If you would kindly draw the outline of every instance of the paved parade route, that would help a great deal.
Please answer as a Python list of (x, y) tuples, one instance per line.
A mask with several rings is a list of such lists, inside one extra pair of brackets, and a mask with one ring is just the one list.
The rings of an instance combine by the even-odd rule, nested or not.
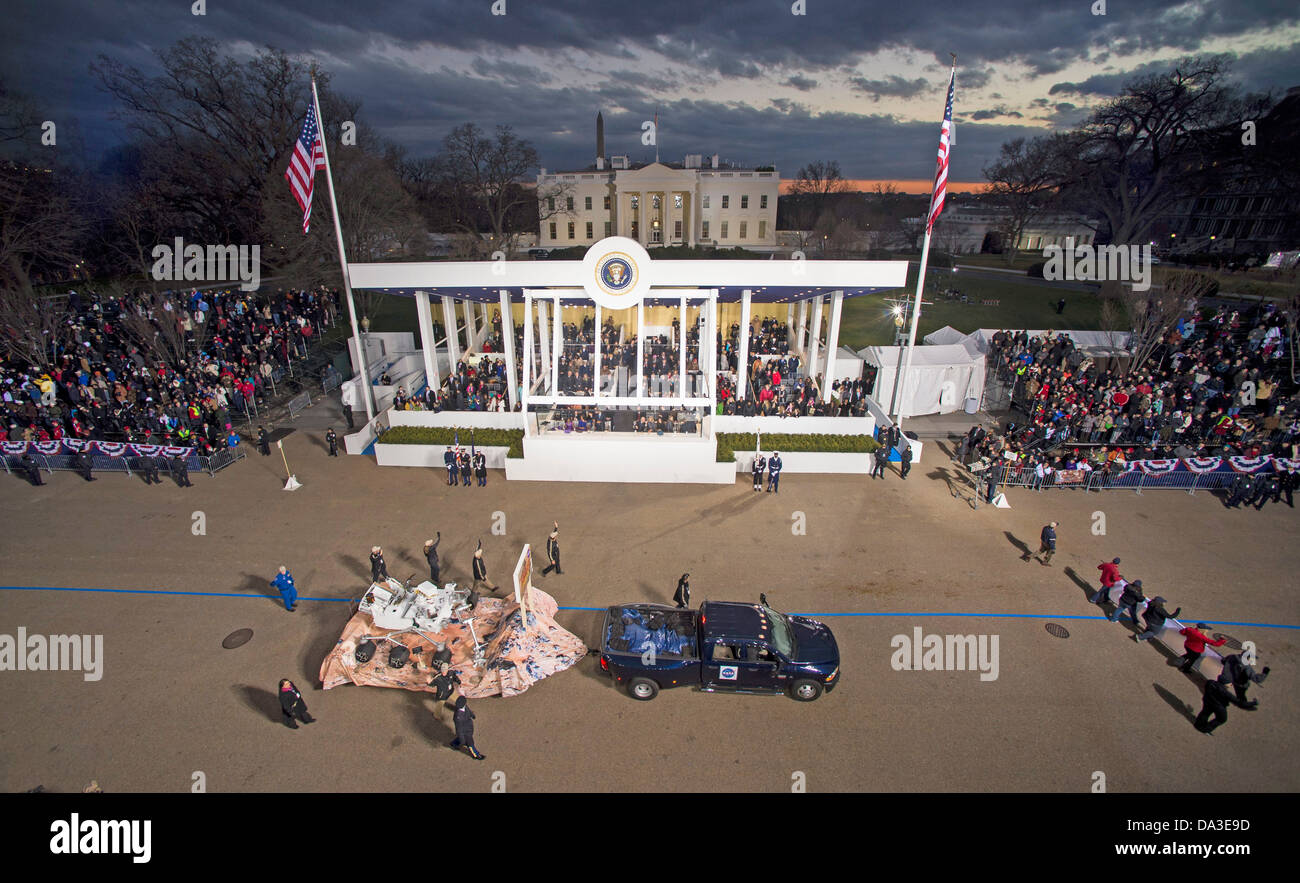
[[(185, 791), (200, 770), (209, 790), (488, 790), (500, 771), (509, 790), (788, 790), (797, 771), (811, 790), (1086, 791), (1100, 770), (1110, 791), (1288, 791), (1300, 788), (1297, 744), (1295, 510), (1226, 511), (1213, 495), (1010, 491), (1011, 510), (971, 509), (947, 489), (952, 468), (934, 445), (909, 479), (789, 475), (779, 496), (752, 493), (745, 475), (733, 487), (509, 483), (495, 470), (486, 489), (448, 488), (440, 471), (378, 467), (366, 457), (327, 459), (320, 439), (295, 432), (284, 447), (303, 489), (285, 493), (280, 459), (255, 456), (186, 490), (110, 474), (91, 485), (63, 472), (38, 489), (5, 475), (0, 585), (133, 591), (0, 591), (0, 633), (103, 635), (103, 675), (95, 681), (75, 672), (1, 672), (0, 789), (74, 791), (96, 778), (107, 791)], [(843, 657), (842, 685), (811, 705), (783, 698), (668, 691), (643, 704), (615, 690), (593, 657), (517, 697), (474, 702), (482, 764), (445, 748), (451, 730), (433, 718), (431, 698), (402, 691), (348, 686), (322, 693), (316, 673), (368, 579), (368, 547), (382, 544), (393, 577), (427, 573), (419, 547), (440, 529), (444, 579), (467, 581), (472, 550), (482, 538), (491, 579), (505, 586), (523, 541), (541, 550), (552, 520), (560, 522), (565, 573), (534, 580), (562, 605), (558, 620), (593, 646), (602, 614), (593, 608), (631, 600), (669, 603), (678, 575), (689, 570), (695, 606), (705, 599), (753, 601), (762, 590), (777, 609), (828, 616)], [(1255, 644), (1271, 673), (1256, 713), (1229, 708), (1229, 722), (1210, 737), (1194, 731), (1189, 715), (1200, 709), (1200, 678), (1181, 674), (1160, 647), (1133, 643), (1129, 626), (1107, 623), (1087, 601), (1100, 561), (1119, 555), (1124, 575), (1185, 610), (1180, 618)], [(997, 678), (982, 681), (979, 671), (895, 671), (891, 640), (922, 633), (998, 636)], [(282, 676), (296, 680), (319, 724), (293, 731), (280, 726), (275, 687)], [(1059, 551), (1051, 567), (1018, 559), (1046, 521), (1058, 520)], [(301, 597), (297, 612), (287, 613), (267, 583), (282, 563), (293, 571)], [(226, 651), (221, 639), (241, 627), (255, 631), (249, 644)], [(1048, 634), (1049, 621), (1066, 626), (1068, 639)]]

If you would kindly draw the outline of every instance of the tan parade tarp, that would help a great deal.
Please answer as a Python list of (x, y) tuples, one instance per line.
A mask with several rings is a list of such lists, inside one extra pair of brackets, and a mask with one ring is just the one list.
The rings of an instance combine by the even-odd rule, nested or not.
[[(523, 629), (515, 600), (483, 597), (473, 611), (473, 625), (480, 642), (486, 642), (484, 670), (474, 667), (474, 643), (469, 625), (454, 621), (438, 632), (396, 632), (376, 627), (368, 614), (359, 610), (347, 623), (338, 642), (322, 663), (320, 677), (324, 690), (348, 683), (434, 692), (427, 682), (436, 674), (430, 663), (435, 641), (444, 643), (452, 652), (451, 667), (460, 675), (462, 695), (472, 699), (495, 695), (516, 696), (541, 679), (572, 667), (587, 654), (587, 646), (577, 637), (553, 620), (558, 608), (554, 599), (543, 591), (532, 588), (528, 627)], [(399, 669), (389, 668), (388, 658), (394, 640), (411, 649), (411, 661)], [(377, 650), (367, 663), (357, 664), (354, 649), (365, 635), (375, 640)]]

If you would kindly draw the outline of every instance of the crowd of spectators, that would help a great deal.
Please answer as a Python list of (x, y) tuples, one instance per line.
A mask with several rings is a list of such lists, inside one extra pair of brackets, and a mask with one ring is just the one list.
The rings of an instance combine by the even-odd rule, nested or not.
[(991, 338), (989, 367), (1012, 388), (1013, 418), (1004, 432), (968, 440), (966, 456), (1004, 459), (1010, 450), (1020, 465), (1038, 470), (1115, 468), (1115, 464), (1138, 459), (1269, 454), (1296, 457), (1300, 426), (1297, 397), (1286, 352), (1286, 319), (1273, 304), (1264, 304), (1249, 318), (1230, 307), (1193, 312), (1176, 324), (1138, 371), (1119, 363), (1099, 364), (1077, 349), (1069, 336), (1052, 333), (1031, 337), (1025, 332), (1000, 331)]
[(66, 438), (194, 447), (208, 454), (228, 444), (233, 413), (244, 417), (250, 403), (262, 403), (277, 370), (288, 367), (291, 359), (306, 357), (308, 345), (336, 320), (339, 292), (325, 289), (247, 293), (238, 289), (104, 295), (93, 291), (69, 292), (66, 302), (52, 300), (50, 308), (62, 310), (48, 364), (25, 364), (10, 358), (0, 365), (0, 441), (48, 441)]

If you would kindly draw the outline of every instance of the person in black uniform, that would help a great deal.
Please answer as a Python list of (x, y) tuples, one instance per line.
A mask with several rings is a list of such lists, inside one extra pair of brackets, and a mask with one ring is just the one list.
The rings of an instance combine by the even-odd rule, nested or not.
[(139, 469), (143, 472), (146, 484), (161, 483), (156, 458), (151, 456), (145, 456), (138, 459)]
[(676, 603), (676, 607), (680, 609), (689, 607), (690, 602), (689, 573), (684, 573), (679, 579), (673, 599)]
[(347, 424), (349, 431), (355, 430), (352, 405), (345, 401), (342, 404), (342, 412)]
[(558, 575), (562, 575), (560, 560), (560, 549), (558, 543), (558, 523), (553, 521), (553, 529), (548, 538), (546, 547), (548, 558), (550, 563), (542, 572), (543, 576), (547, 575), (553, 568)]
[[(1231, 701), (1231, 697), (1226, 687), (1215, 680), (1207, 680), (1204, 687), (1203, 706), (1194, 723), (1195, 729), (1208, 735), (1228, 720), (1227, 706)], [(1209, 719), (1212, 714), (1215, 718), (1214, 722), (1210, 724)]]
[(1225, 506), (1229, 508), (1237, 508), (1249, 495), (1253, 483), (1251, 477), (1244, 473), (1238, 473), (1234, 478), (1230, 486), (1230, 492), (1225, 502)]
[(467, 748), (470, 756), (477, 760), (482, 760), (487, 756), (479, 752), (474, 743), (474, 712), (468, 708), (467, 701), (464, 696), (459, 696), (456, 701), (453, 720), (456, 736), (449, 744), (452, 749)]
[(424, 553), (430, 569), (430, 581), (436, 586), (440, 586), (440, 564), (437, 550), (440, 543), (440, 532), (437, 532), (436, 539), (427, 540), (424, 546)]
[(467, 488), (471, 487), (471, 476), (472, 468), (471, 459), (469, 453), (463, 450), (458, 452), (457, 459), (459, 464), (461, 480), (462, 485)]
[(887, 444), (882, 444), (876, 450), (873, 455), (873, 464), (871, 474), (872, 479), (878, 478), (884, 480), (889, 457)]
[(783, 465), (778, 452), (774, 452), (768, 463), (768, 486), (767, 491), (773, 493), (779, 493), (779, 481), (781, 470)]
[(482, 451), (478, 451), (474, 458), (474, 471), (479, 487), (486, 487), (487, 477), (486, 456)]
[(189, 478), (188, 473), (188, 462), (183, 454), (178, 453), (171, 461), (171, 465), (173, 472), (173, 476), (179, 487), (193, 487), (192, 483)]
[(331, 426), (327, 431), (325, 438), (328, 445), (328, 455), (332, 457), (338, 457), (337, 439), (337, 435)]
[(269, 442), (264, 427), (259, 425), (256, 445), (259, 452), (262, 456), (270, 456)]
[(21, 467), (26, 474), (29, 481), (33, 486), (42, 486), (46, 483), (41, 478), (39, 466), (29, 453), (23, 453), (21, 460)]
[(900, 455), (900, 474), (902, 479), (905, 480), (911, 468), (913, 456), (913, 453), (910, 445), (906, 445), (903, 449)]
[(372, 582), (377, 582), (389, 579), (389, 576), (380, 545), (373, 546), (369, 557), (372, 573)]
[(298, 729), (295, 719), (300, 720), (305, 724), (314, 723), (315, 719), (310, 715), (300, 692), (293, 682), (287, 679), (282, 679), (279, 683), (279, 697), (284, 723), (289, 728)]
[(84, 450), (78, 450), (74, 455), (74, 468), (87, 482), (96, 480), (92, 474), (92, 462), (90, 458)]
[(443, 662), (439, 664), (439, 673), (429, 681), (429, 686), (435, 690), (435, 701), (434, 712), (439, 721), (444, 721), (447, 713), (447, 702), (460, 685), (459, 675), (451, 669), (448, 662)]
[(444, 455), (444, 461), (447, 471), (447, 485), (454, 486), (458, 484), (458, 469), (455, 454), (451, 446), (448, 446)]
[(1276, 474), (1265, 476), (1262, 485), (1262, 491), (1258, 493), (1257, 499), (1253, 501), (1257, 510), (1262, 510), (1264, 504), (1271, 499), (1275, 503), (1280, 502), (1282, 489), (1280, 478)]
[(471, 592), (476, 593), (481, 584), (487, 587), (489, 591), (495, 592), (498, 587), (489, 580), (487, 575), (485, 563), (483, 557), (481, 541), (474, 554), (472, 564), (473, 583)]
[(1294, 468), (1288, 467), (1280, 476), (1280, 487), (1281, 493), (1285, 495), (1287, 507), (1294, 508), (1293, 496), (1294, 492), (1300, 484), (1300, 476), (1298, 476)]
[(766, 461), (761, 453), (756, 453), (752, 466), (753, 490), (757, 492), (763, 490), (763, 475), (766, 468)]

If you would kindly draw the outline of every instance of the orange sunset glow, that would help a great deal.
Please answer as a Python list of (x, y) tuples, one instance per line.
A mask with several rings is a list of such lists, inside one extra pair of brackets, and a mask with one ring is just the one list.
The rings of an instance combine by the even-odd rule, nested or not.
[[(877, 184), (886, 185), (893, 185), (898, 192), (910, 194), (927, 194), (931, 192), (933, 183), (931, 179), (900, 180), (846, 179), (851, 191), (873, 192)], [(987, 181), (973, 182), (950, 181), (948, 183), (948, 192), (953, 193), (967, 192), (980, 193), (990, 186)], [(782, 179), (780, 190), (782, 194), (790, 194), (795, 179)]]

